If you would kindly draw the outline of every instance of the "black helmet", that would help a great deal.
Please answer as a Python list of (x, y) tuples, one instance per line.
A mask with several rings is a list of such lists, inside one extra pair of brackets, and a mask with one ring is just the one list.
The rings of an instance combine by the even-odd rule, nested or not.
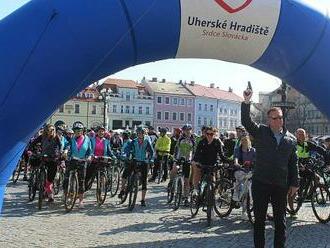
[(185, 130), (192, 130), (192, 126), (189, 124), (185, 124), (182, 128), (183, 132)]
[(84, 126), (82, 122), (78, 121), (77, 121), (73, 123), (73, 125), (72, 129), (75, 130), (80, 130), (84, 129)]
[(168, 129), (166, 128), (160, 128), (159, 131), (161, 133), (167, 133)]

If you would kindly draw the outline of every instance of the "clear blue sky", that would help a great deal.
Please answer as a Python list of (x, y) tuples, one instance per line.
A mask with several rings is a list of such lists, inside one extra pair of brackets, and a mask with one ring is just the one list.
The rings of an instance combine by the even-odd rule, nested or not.
[[(222, 89), (226, 90), (230, 87), (234, 88), (234, 92), (241, 96), (243, 91), (246, 87), (248, 81), (252, 82), (254, 92), (254, 100), (257, 101), (257, 92), (262, 91), (271, 91), (280, 85), (281, 81), (277, 78), (265, 73), (247, 66), (231, 63), (214, 60), (188, 59), (176, 59), (174, 60), (165, 60), (141, 65), (129, 68), (113, 75), (109, 75), (110, 77), (135, 80), (140, 80), (144, 77), (151, 79), (152, 77), (156, 77), (160, 79), (166, 78), (167, 81), (177, 82), (180, 80), (193, 81), (205, 85), (209, 85), (210, 83), (214, 83)], [(30, 0), (0, 0), (0, 20), (21, 6)]]

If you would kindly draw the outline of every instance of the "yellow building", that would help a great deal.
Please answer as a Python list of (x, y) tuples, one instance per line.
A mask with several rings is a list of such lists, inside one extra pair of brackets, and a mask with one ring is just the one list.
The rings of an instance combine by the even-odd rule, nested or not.
[(104, 104), (103, 100), (100, 96), (99, 92), (93, 87), (88, 87), (76, 96), (65, 103), (57, 109), (49, 119), (48, 123), (54, 124), (58, 121), (63, 121), (68, 127), (72, 127), (72, 124), (76, 121), (80, 121), (88, 128), (99, 126), (104, 124)]

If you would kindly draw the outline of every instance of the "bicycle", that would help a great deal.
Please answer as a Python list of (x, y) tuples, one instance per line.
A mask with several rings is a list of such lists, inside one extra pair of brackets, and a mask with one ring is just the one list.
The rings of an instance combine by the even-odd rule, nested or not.
[(41, 161), (37, 176), (37, 183), (39, 192), (38, 193), (38, 208), (40, 211), (42, 207), (42, 203), (45, 196), (45, 188), (47, 177), (47, 170), (46, 163), (48, 160), (49, 159), (47, 155), (46, 154), (41, 157)]
[(97, 187), (96, 188), (96, 199), (99, 206), (101, 206), (105, 201), (107, 195), (109, 183), (108, 168), (112, 160), (108, 157), (102, 156), (95, 156), (94, 158), (96, 170)]
[(54, 195), (57, 195), (62, 187), (63, 187), (63, 184), (65, 172), (65, 162), (63, 159), (57, 166), (57, 171), (54, 180), (53, 185)]
[(79, 185), (78, 176), (78, 171), (81, 167), (82, 166), (86, 166), (86, 159), (72, 158), (68, 164), (67, 169), (69, 172), (69, 176), (65, 191), (64, 202), (66, 212), (70, 212), (73, 208), (75, 204), (78, 197), (78, 189)]
[[(310, 198), (313, 212), (316, 218), (322, 223), (326, 223), (330, 221), (330, 195), (328, 183), (324, 181), (324, 177), (322, 175), (323, 171), (322, 165), (316, 163), (315, 159), (312, 158), (307, 161), (305, 165), (300, 164), (301, 169), (307, 172), (305, 179), (302, 184), (294, 198), (293, 201), (288, 203), (287, 211), (291, 214), (296, 214), (299, 210), (306, 199)], [(322, 210), (328, 209), (325, 213), (325, 215), (322, 214)], [(320, 209), (317, 209), (319, 205)]]
[(192, 217), (196, 216), (198, 212), (200, 207), (203, 207), (203, 210), (206, 206), (207, 220), (208, 226), (212, 225), (211, 224), (212, 218), (212, 210), (214, 207), (214, 186), (213, 173), (218, 169), (218, 165), (203, 165), (201, 166), (202, 174), (202, 178), (199, 184), (199, 188), (198, 195), (195, 195), (193, 190), (191, 193), (190, 209)]
[(243, 183), (236, 186), (236, 190), (241, 191), (238, 197), (238, 201), (236, 203), (233, 199), (233, 193), (235, 189), (234, 183), (226, 178), (223, 178), (216, 182), (215, 189), (215, 211), (219, 217), (223, 218), (227, 216), (231, 213), (233, 209), (241, 207), (246, 208), (247, 214), (250, 222), (253, 224), (254, 222), (253, 206), (252, 193), (251, 184), (252, 186), (252, 171), (249, 171), (243, 178)]
[(12, 174), (12, 181), (14, 184), (18, 181), (20, 174), (23, 169), (24, 166), (26, 166), (24, 160), (24, 158), (21, 158), (18, 163), (16, 167), (15, 168), (15, 169)]
[(121, 162), (114, 158), (107, 168), (108, 186), (108, 192), (110, 192), (110, 197), (112, 197), (116, 196), (120, 186), (121, 170)]
[[(32, 163), (30, 163), (30, 170), (28, 182), (28, 195), (29, 201), (33, 201), (35, 198), (36, 192), (38, 188), (38, 176), (39, 168), (40, 164), (37, 165), (39, 166), (32, 166)], [(33, 155), (32, 154), (31, 159), (35, 159), (35, 160), (39, 158), (41, 156), (39, 155)]]
[(180, 206), (181, 201), (184, 190), (184, 185), (183, 166), (186, 164), (190, 164), (190, 162), (188, 161), (183, 157), (176, 161), (177, 172), (175, 176), (172, 180), (167, 188), (167, 199), (168, 203), (171, 203), (174, 198), (173, 206), (173, 210), (177, 210)]
[(128, 196), (129, 203), (128, 201), (128, 210), (131, 211), (134, 209), (136, 202), (138, 191), (138, 190), (140, 183), (140, 177), (141, 177), (139, 168), (143, 165), (144, 162), (133, 160), (131, 161), (132, 171), (128, 178), (126, 191), (125, 190), (121, 199), (121, 204), (125, 202)]

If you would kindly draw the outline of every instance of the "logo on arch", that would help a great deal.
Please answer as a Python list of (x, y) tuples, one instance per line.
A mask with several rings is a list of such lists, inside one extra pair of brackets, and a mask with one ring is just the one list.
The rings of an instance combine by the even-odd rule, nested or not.
[[(215, 0), (216, 3), (220, 5), (223, 9), (229, 13), (235, 13), (240, 11), (244, 9), (249, 6), (252, 1), (253, 0), (248, 0), (234, 1), (234, 2), (238, 2), (237, 3), (235, 6), (232, 2), (233, 2), (233, 1), (227, 0)], [(231, 3), (227, 3), (230, 2), (231, 2)]]

